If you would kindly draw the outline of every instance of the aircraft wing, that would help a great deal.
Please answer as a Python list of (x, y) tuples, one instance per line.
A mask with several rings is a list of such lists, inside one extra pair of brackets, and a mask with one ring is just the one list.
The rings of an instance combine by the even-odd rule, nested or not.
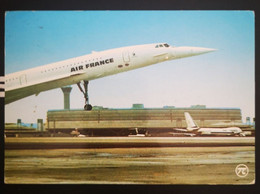
[(86, 73), (83, 71), (76, 71), (78, 72), (73, 72), (68, 74), (67, 76), (70, 77), (68, 76), (73, 76), (80, 75)]
[(170, 132), (172, 133), (168, 133), (171, 134), (173, 136), (187, 136), (192, 137), (197, 135), (193, 133), (176, 133)]
[(176, 131), (187, 132), (187, 129), (172, 129)]
[[(64, 74), (56, 76), (51, 78), (47, 78), (44, 80), (39, 81), (35, 82), (31, 82), (22, 87), (15, 88), (11, 88), (11, 89), (5, 91), (5, 104), (8, 104), (15, 101), (34, 94), (38, 95), (40, 92), (52, 89), (61, 87), (67, 85), (65, 80), (70, 78), (73, 76), (84, 74), (86, 72), (80, 71), (82, 72), (76, 71), (78, 72), (72, 73)], [(64, 80), (64, 84), (62, 85), (57, 85), (57, 80)], [(49, 86), (51, 85), (52, 87)]]

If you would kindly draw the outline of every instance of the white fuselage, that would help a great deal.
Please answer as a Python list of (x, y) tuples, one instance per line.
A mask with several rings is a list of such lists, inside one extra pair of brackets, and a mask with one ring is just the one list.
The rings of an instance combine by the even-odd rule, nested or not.
[(197, 132), (202, 135), (229, 135), (227, 136), (232, 135), (238, 135), (243, 132), (242, 131), (240, 128), (236, 127), (230, 127), (226, 128), (202, 128), (198, 129), (198, 131)]
[(186, 129), (173, 129), (176, 131), (186, 132), (182, 134), (191, 136), (191, 134), (196, 135), (207, 135), (220, 136), (224, 136), (243, 135), (243, 133), (241, 129), (237, 127), (230, 127), (226, 128), (202, 128)]
[(95, 52), (82, 56), (30, 69), (14, 73), (9, 74), (5, 76), (5, 104), (7, 104), (28, 96), (35, 94), (39, 94), (40, 92), (68, 85), (75, 84), (83, 80), (91, 80), (123, 72), (150, 65), (168, 60), (191, 56), (205, 53), (213, 51), (213, 49), (209, 49), (196, 47), (172, 47), (165, 44), (159, 44), (152, 44), (123, 47), (99, 52)]
[[(242, 130), (240, 128), (236, 127), (218, 128), (200, 128), (194, 121), (191, 116), (188, 112), (185, 112), (184, 114), (186, 123), (187, 125), (186, 132), (193, 132), (200, 135), (238, 135), (238, 134), (242, 136), (243, 134)], [(184, 131), (186, 130), (181, 130)]]

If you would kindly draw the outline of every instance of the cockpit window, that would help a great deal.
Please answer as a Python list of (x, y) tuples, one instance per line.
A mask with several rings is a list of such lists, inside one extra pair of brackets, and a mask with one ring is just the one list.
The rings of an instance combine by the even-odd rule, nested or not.
[(169, 46), (166, 42), (165, 44), (159, 44), (155, 46), (155, 48), (164, 47), (170, 47), (170, 44)]

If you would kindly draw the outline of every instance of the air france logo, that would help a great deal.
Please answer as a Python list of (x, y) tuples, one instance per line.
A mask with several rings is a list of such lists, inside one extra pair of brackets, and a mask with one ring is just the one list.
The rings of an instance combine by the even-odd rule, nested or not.
[(240, 177), (246, 177), (247, 176), (249, 172), (249, 168), (244, 164), (241, 164), (237, 165), (237, 166), (235, 170), (236, 175)]
[(115, 59), (111, 58), (109, 59), (98, 61), (91, 63), (83, 65), (77, 66), (78, 67), (73, 67), (71, 68), (71, 72), (79, 71), (84, 69), (85, 67), (85, 69), (94, 67), (103, 65), (107, 64), (112, 63), (115, 61), (113, 60)]

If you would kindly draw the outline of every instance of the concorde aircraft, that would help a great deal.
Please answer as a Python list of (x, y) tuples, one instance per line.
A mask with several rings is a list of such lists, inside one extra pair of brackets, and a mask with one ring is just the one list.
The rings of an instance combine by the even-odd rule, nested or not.
[[(170, 60), (193, 56), (210, 52), (215, 51), (214, 49), (195, 47), (177, 47), (171, 46), (166, 43), (156, 43), (154, 44), (150, 44), (131, 46), (112, 49), (99, 52), (93, 52), (90, 54), (61, 61), (41, 66), (18, 72), (9, 74), (5, 76), (5, 104), (8, 104), (31, 95), (37, 95), (41, 92), (68, 85), (77, 84), (79, 88), (84, 95), (85, 101), (84, 110), (91, 110), (92, 106), (89, 104), (88, 91), (88, 85), (89, 81), (103, 77), (131, 70), (162, 62)], [(84, 87), (81, 87), (82, 82)]]
[(180, 129), (180, 131), (185, 132), (187, 132), (190, 136), (194, 136), (190, 134), (207, 135), (225, 135), (230, 136), (234, 135), (245, 136), (245, 132), (244, 134), (241, 129), (237, 127), (219, 128), (200, 128), (192, 118), (190, 114), (187, 112), (185, 112), (184, 115), (185, 115), (185, 119), (187, 126), (187, 128), (185, 129)]

